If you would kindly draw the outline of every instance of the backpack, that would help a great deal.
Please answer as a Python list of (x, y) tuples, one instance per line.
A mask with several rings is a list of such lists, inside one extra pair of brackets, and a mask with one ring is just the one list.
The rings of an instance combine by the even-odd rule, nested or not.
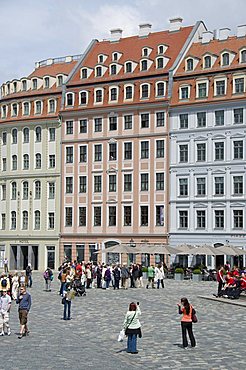
[(5, 288), (7, 287), (7, 279), (5, 278), (3, 278), (1, 282), (2, 287)]

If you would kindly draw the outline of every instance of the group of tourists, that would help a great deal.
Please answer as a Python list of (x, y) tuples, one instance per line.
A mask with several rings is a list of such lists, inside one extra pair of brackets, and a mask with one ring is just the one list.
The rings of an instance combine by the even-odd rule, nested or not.
[(225, 265), (220, 267), (217, 274), (218, 290), (216, 297), (220, 297), (232, 299), (239, 299), (241, 293), (246, 291), (246, 276), (244, 270), (240, 271), (240, 269), (236, 266), (235, 265), (232, 269), (231, 267), (228, 261), (227, 261)]

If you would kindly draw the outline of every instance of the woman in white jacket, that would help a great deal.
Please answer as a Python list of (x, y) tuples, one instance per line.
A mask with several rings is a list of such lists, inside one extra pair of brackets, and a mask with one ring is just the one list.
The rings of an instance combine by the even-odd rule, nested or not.
[(17, 299), (19, 288), (19, 279), (18, 272), (15, 272), (15, 273), (12, 279), (12, 299), (15, 300)]
[(142, 337), (141, 329), (141, 325), (139, 319), (140, 314), (141, 316), (141, 312), (139, 306), (139, 302), (135, 303), (134, 302), (130, 303), (129, 308), (125, 316), (125, 319), (123, 324), (123, 328), (125, 331), (126, 336), (128, 337), (127, 344), (127, 352), (129, 353), (136, 354), (138, 353), (137, 348), (137, 336)]
[(162, 265), (159, 265), (155, 267), (155, 279), (157, 283), (157, 289), (161, 288), (160, 287), (160, 282), (163, 289), (164, 287), (164, 271)]

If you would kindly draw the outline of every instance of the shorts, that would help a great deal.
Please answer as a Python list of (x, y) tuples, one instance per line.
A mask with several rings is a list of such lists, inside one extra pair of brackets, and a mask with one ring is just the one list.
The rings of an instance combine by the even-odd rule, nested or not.
[(20, 325), (25, 325), (27, 324), (27, 320), (28, 312), (27, 310), (19, 310), (19, 315)]

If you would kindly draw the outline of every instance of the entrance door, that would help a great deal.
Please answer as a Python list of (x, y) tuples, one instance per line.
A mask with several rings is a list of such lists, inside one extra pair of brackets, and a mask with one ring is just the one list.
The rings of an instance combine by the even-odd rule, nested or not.
[(38, 246), (36, 245), (37, 246), (32, 246), (32, 265), (34, 270), (38, 270)]
[(13, 270), (17, 270), (17, 245), (11, 245), (10, 252), (10, 269)]
[(47, 267), (48, 267), (53, 270), (54, 268), (55, 270), (55, 246), (47, 246)]
[(20, 256), (20, 265), (22, 270), (25, 270), (28, 264), (28, 246), (24, 245), (21, 245)]

